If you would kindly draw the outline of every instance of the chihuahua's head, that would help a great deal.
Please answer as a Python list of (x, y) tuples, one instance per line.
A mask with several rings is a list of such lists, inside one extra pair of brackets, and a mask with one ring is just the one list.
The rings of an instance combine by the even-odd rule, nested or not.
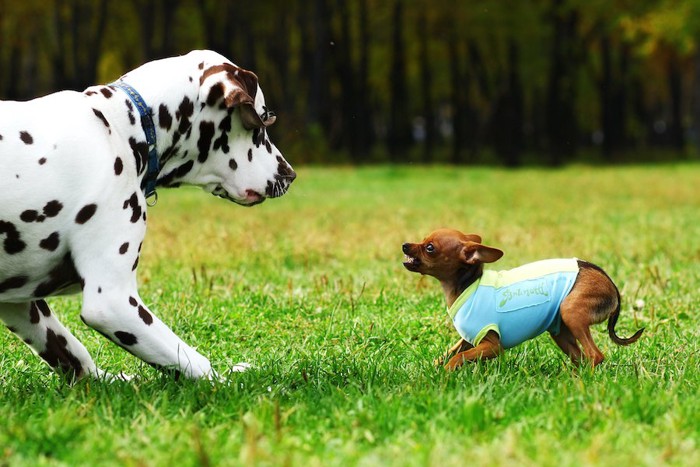
[(404, 243), (402, 248), (405, 255), (404, 266), (410, 271), (433, 276), (445, 285), (450, 284), (456, 286), (464, 280), (465, 276), (478, 278), (482, 269), (482, 264), (496, 261), (502, 257), (503, 252), (498, 249), (482, 245), (480, 235), (466, 234), (453, 229), (440, 229), (431, 233), (420, 243)]

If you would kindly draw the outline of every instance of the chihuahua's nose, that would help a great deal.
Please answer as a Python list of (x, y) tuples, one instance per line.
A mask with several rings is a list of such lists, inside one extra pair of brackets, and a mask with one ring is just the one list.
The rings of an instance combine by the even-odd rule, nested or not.
[(409, 252), (410, 244), (408, 243), (404, 243), (402, 246), (402, 251), (406, 254), (410, 253)]

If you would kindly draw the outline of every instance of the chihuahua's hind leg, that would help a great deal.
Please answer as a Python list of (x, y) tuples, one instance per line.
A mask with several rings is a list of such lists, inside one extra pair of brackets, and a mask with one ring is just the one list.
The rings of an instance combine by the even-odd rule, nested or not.
[(590, 330), (591, 321), (588, 308), (576, 300), (570, 300), (571, 294), (562, 303), (560, 310), (562, 318), (562, 328), (566, 327), (577, 341), (581, 344), (585, 357), (589, 360), (594, 367), (601, 363), (605, 359), (602, 353), (593, 341)]
[(559, 334), (555, 335), (550, 333), (553, 339), (562, 351), (570, 357), (572, 362), (576, 365), (580, 364), (582, 353), (576, 339), (566, 325), (562, 322), (560, 329)]

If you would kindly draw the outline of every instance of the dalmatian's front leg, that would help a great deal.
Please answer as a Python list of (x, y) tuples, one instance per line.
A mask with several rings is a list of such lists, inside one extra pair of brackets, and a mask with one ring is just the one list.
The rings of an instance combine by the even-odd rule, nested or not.
[(29, 347), (59, 373), (70, 379), (76, 379), (89, 375), (111, 379), (113, 376), (98, 369), (87, 350), (58, 320), (44, 300), (38, 300), (28, 303), (0, 303), (0, 318), (10, 330), (26, 343)]
[(159, 369), (175, 370), (176, 374), (181, 374), (189, 378), (210, 378), (214, 377), (209, 360), (185, 343), (143, 304), (135, 289), (121, 287), (99, 280), (100, 285), (86, 279), (83, 308), (81, 316), (86, 323), (112, 341), (147, 363)]
[(142, 243), (146, 230), (145, 198), (141, 192), (136, 192), (124, 198), (118, 194), (105, 192), (102, 199), (89, 206), (89, 216), (76, 216), (76, 222), (80, 221), (71, 238), (71, 254), (77, 272), (83, 280), (83, 304), (81, 316), (86, 324), (101, 333), (110, 340), (152, 366), (176, 372), (188, 378), (214, 378), (210, 361), (185, 343), (144, 304), (138, 294), (136, 272)]

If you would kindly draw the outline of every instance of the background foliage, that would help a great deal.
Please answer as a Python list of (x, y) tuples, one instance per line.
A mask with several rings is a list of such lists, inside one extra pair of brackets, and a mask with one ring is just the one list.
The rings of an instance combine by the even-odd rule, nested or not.
[(259, 75), (268, 101), (281, 117), (273, 132), (279, 145), (294, 162), (444, 161), (455, 163), (497, 163), (513, 166), (534, 162), (557, 165), (581, 158), (610, 161), (689, 157), (700, 139), (700, 0), (447, 0), (259, 0), (126, 0), (118, 3), (105, 0), (0, 0), (0, 99), (26, 99), (60, 89), (82, 89), (96, 82), (106, 82), (146, 61), (199, 48), (212, 48)]

